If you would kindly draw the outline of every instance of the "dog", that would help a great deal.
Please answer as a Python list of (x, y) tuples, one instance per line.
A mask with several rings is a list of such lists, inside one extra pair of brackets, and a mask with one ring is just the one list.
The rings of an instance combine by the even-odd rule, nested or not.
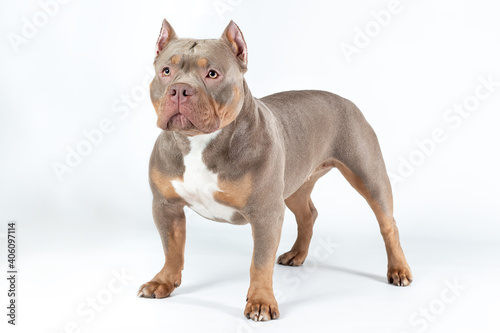
[(398, 231), (393, 215), (393, 202), (391, 186), (376, 135), (359, 110), (352, 102), (337, 95), (323, 91), (291, 91), (278, 93), (258, 99), (253, 97), (244, 78), (248, 59), (247, 45), (239, 28), (232, 20), (219, 39), (202, 40), (178, 38), (170, 24), (163, 19), (160, 35), (157, 41), (154, 65), (156, 74), (150, 86), (151, 99), (157, 115), (157, 126), (162, 129), (156, 142), (150, 159), (149, 178), (153, 196), (153, 217), (161, 238), (165, 255), (165, 265), (154, 278), (140, 287), (138, 297), (165, 298), (180, 286), (183, 267), (186, 230), (184, 206), (188, 207), (207, 219), (239, 225), (250, 223), (254, 242), (250, 271), (250, 282), (244, 314), (249, 320), (264, 321), (279, 318), (280, 312), (273, 292), (272, 277), (286, 206), (294, 213), (298, 227), (298, 236), (291, 250), (278, 257), (277, 262), (283, 265), (300, 266), (307, 256), (317, 212), (311, 200), (311, 193), (317, 180), (333, 168), (337, 168), (348, 181), (366, 200), (375, 214), (385, 243), (388, 260), (387, 282), (399, 286), (408, 286), (412, 281), (412, 274), (400, 245)]

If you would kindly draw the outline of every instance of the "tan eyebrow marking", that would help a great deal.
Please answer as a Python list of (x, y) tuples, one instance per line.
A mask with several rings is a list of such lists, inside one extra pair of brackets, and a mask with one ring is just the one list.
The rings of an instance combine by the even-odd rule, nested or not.
[(208, 60), (206, 58), (202, 57), (197, 60), (197, 63), (200, 68), (201, 67), (207, 67), (208, 63)]
[(173, 55), (170, 59), (171, 63), (175, 65), (179, 63), (181, 59), (182, 58), (178, 55)]

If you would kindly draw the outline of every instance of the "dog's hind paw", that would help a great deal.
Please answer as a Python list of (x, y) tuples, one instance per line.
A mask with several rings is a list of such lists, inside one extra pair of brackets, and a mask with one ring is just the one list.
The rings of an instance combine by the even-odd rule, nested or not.
[(292, 251), (287, 252), (283, 254), (277, 259), (277, 263), (283, 265), (294, 266), (298, 266), (302, 265), (305, 260), (307, 256), (307, 252), (291, 250)]

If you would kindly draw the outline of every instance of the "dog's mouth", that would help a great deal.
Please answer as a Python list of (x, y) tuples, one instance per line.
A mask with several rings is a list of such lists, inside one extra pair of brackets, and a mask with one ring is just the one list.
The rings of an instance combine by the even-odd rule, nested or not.
[(208, 134), (213, 132), (219, 129), (220, 124), (220, 120), (216, 119), (209, 123), (210, 126), (202, 126), (199, 121), (195, 121), (198, 119), (190, 119), (193, 115), (189, 115), (179, 111), (169, 118), (168, 118), (161, 114), (158, 117), (157, 126), (163, 130), (172, 131), (177, 131), (184, 134), (189, 136), (193, 135), (204, 134)]
[(189, 136), (211, 133), (219, 129), (221, 121), (219, 117), (215, 116), (213, 111), (207, 107), (203, 109), (198, 109), (191, 105), (176, 105), (176, 103), (168, 103), (158, 105), (157, 112), (157, 125), (160, 129), (168, 131), (176, 131)]
[(189, 131), (197, 128), (190, 120), (189, 120), (187, 116), (178, 111), (170, 117), (164, 113), (158, 114), (157, 126), (163, 130), (172, 131)]
[(166, 129), (171, 130), (191, 130), (196, 128), (192, 122), (183, 114), (182, 113), (178, 113), (174, 115), (168, 120), (168, 122), (166, 128)]
[(213, 132), (218, 129), (219, 122), (216, 122), (216, 124), (213, 128), (205, 129), (202, 127), (196, 126), (194, 122), (189, 119), (187, 115), (179, 112), (175, 114), (166, 122), (159, 122), (159, 127), (165, 130), (170, 131), (176, 131), (184, 134), (190, 136), (201, 134), (208, 134)]

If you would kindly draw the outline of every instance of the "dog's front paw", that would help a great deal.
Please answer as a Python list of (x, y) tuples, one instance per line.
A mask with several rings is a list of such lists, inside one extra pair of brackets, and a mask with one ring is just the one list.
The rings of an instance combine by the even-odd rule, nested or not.
[(139, 289), (137, 297), (152, 298), (166, 298), (172, 293), (174, 289), (180, 285), (180, 282), (173, 282), (175, 283), (168, 282), (164, 282), (156, 281), (152, 280), (152, 281), (142, 285)]
[(246, 305), (245, 309), (244, 314), (247, 319), (251, 319), (255, 321), (267, 321), (273, 319), (278, 319), (280, 315), (277, 302), (272, 294), (270, 295), (272, 296), (263, 298), (249, 298)]
[(389, 283), (398, 286), (409, 286), (413, 279), (411, 271), (409, 267), (408, 266), (404, 266), (400, 267), (396, 266), (388, 269), (387, 278)]

